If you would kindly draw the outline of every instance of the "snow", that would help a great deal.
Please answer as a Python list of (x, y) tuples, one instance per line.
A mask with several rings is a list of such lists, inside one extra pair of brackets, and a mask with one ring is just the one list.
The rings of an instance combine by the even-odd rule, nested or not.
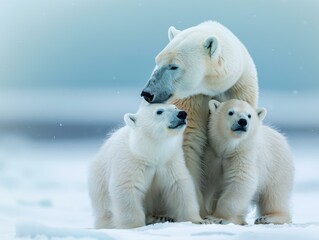
[(319, 236), (319, 224), (295, 224), (284, 226), (253, 226), (251, 225), (244, 227), (231, 224), (226, 226), (220, 225), (194, 225), (190, 223), (169, 223), (157, 224), (153, 226), (149, 226), (131, 230), (117, 230), (113, 229), (109, 230), (90, 230), (63, 228), (52, 228), (37, 224), (25, 224), (18, 224), (17, 229), (18, 237), (30, 236), (31, 237), (44, 236), (48, 238), (62, 238), (68, 236), (69, 239), (75, 239), (79, 238), (86, 239), (105, 239), (103, 240), (116, 239), (144, 240), (153, 239), (220, 239), (249, 239), (253, 238), (264, 239), (269, 239), (275, 237), (278, 239), (283, 239), (293, 237), (297, 239), (314, 239), (315, 236)]
[[(2, 113), (0, 122), (11, 123), (16, 121), (25, 122), (30, 122), (34, 121), (38, 122), (58, 120), (57, 124), (70, 122), (74, 123), (93, 122), (105, 123), (107, 121), (121, 121), (125, 112), (135, 112), (141, 100), (140, 93), (143, 86), (134, 88), (124, 88), (120, 90), (115, 88), (99, 89), (73, 89), (21, 90), (0, 90), (0, 113)], [(298, 91), (297, 89), (290, 92), (277, 91), (262, 91), (260, 95), (260, 106), (265, 107), (269, 110), (266, 118), (266, 122), (276, 123), (276, 126), (296, 127), (319, 127), (319, 114), (314, 110), (319, 103), (319, 96), (317, 91)], [(293, 103), (294, 109), (298, 109), (298, 115), (288, 107)], [(115, 108), (114, 106), (115, 101), (117, 103)]]
[(107, 230), (94, 230), (92, 213), (87, 191), (87, 171), (90, 160), (92, 159), (102, 143), (103, 139), (61, 140), (37, 141), (15, 137), (1, 136), (0, 141), (0, 240), (15, 239), (34, 239), (43, 240), (52, 239), (56, 240), (61, 239), (71, 240), (76, 239), (136, 239), (140, 240), (163, 239), (254, 239), (318, 239), (319, 233), (319, 209), (317, 205), (319, 201), (319, 177), (318, 172), (319, 166), (318, 155), (319, 133), (315, 131), (312, 135), (296, 133), (287, 134), (293, 149), (295, 159), (296, 171), (295, 186), (292, 199), (293, 223), (279, 226), (275, 225), (253, 225), (253, 214), (249, 214), (249, 226), (223, 225), (196, 225), (189, 222), (183, 223), (167, 223), (151, 225), (136, 229), (124, 230), (111, 229)]

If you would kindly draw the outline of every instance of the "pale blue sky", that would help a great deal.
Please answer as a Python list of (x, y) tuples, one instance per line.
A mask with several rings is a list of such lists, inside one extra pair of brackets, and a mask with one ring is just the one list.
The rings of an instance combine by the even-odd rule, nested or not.
[(259, 1), (248, 0), (238, 1), (214, 1), (210, 0), (184, 1), (163, 0), (159, 1), (142, 0), (84, 1), (53, 0), (49, 1), (0, 0), (0, 88), (96, 88), (103, 89), (113, 87), (119, 88), (126, 86), (142, 88), (146, 82), (154, 66), (154, 57), (167, 43), (167, 30), (170, 25), (183, 29), (207, 20), (217, 20), (232, 30), (247, 47), (255, 61), (259, 75), (261, 89), (294, 91), (319, 90), (319, 1), (314, 0), (300, 1), (277, 0)]

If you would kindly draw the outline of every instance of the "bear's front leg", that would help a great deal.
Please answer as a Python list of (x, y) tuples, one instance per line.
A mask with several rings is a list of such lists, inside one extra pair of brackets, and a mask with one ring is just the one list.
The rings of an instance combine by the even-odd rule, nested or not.
[(184, 161), (175, 159), (167, 164), (165, 170), (161, 172), (161, 177), (164, 190), (165, 198), (167, 200), (168, 212), (173, 215), (177, 222), (190, 221), (194, 223), (201, 224), (205, 224), (209, 221), (203, 220), (200, 216), (200, 210), (198, 201), (193, 180), (186, 167)]
[(174, 222), (174, 219), (164, 215), (148, 215), (146, 218), (146, 223), (147, 225), (152, 224), (161, 223), (170, 222)]
[(144, 166), (135, 166), (131, 164), (127, 164), (123, 169), (114, 169), (113, 175), (111, 179), (110, 186), (111, 206), (115, 228), (123, 228), (123, 229), (140, 227), (145, 225), (146, 218), (143, 204), (146, 192), (149, 187), (151, 180), (145, 177), (146, 173), (146, 170)]
[(223, 191), (219, 199), (218, 198), (216, 209), (211, 218), (213, 223), (226, 224), (230, 222), (236, 224), (243, 225), (247, 224), (245, 220), (246, 213), (256, 191), (258, 182), (257, 179), (257, 171), (254, 164), (252, 163), (245, 164), (240, 162), (240, 159), (236, 159), (236, 164), (224, 170), (224, 183)]

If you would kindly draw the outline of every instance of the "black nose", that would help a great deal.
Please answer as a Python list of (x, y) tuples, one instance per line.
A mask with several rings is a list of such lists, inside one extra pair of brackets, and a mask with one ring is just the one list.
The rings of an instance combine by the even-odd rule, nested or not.
[(149, 93), (150, 92), (142, 91), (141, 96), (144, 97), (145, 100), (149, 103), (151, 103), (154, 97), (155, 96)]
[(243, 127), (247, 125), (247, 120), (242, 118), (240, 120), (239, 118), (238, 124)]
[(177, 116), (179, 119), (185, 120), (187, 116), (187, 113), (184, 111), (180, 111)]

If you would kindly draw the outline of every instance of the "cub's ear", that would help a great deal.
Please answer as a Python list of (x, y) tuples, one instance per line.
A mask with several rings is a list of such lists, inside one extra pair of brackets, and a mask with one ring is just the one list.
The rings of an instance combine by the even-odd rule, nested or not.
[(169, 26), (168, 32), (168, 36), (170, 42), (175, 36), (181, 32), (182, 31), (178, 30), (173, 26), (172, 26), (170, 28)]
[(257, 115), (261, 122), (263, 119), (264, 119), (267, 113), (267, 110), (264, 108), (258, 108), (256, 111)]
[(217, 102), (219, 101), (212, 99), (214, 100), (210, 100), (209, 103), (209, 108), (211, 112), (215, 112), (218, 107), (220, 106), (220, 102)]
[(127, 112), (124, 116), (124, 120), (127, 126), (132, 127), (130, 128), (135, 128), (136, 124), (136, 114), (128, 113)]
[(204, 43), (204, 48), (207, 49), (208, 52), (213, 59), (218, 59), (218, 58), (220, 54), (220, 46), (219, 42), (217, 38), (213, 36), (209, 36)]

